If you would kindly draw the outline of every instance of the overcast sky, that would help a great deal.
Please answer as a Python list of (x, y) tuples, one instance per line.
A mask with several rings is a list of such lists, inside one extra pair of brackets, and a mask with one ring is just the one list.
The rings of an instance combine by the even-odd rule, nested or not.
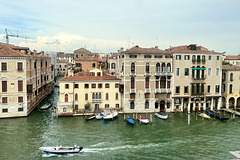
[(35, 38), (25, 40), (25, 39), (10, 37), (10, 43), (22, 46), (27, 46), (38, 51), (62, 51), (70, 53), (79, 48), (84, 47), (92, 52), (98, 52), (102, 53), (115, 52), (121, 47), (128, 48), (138, 44), (141, 47), (151, 47), (158, 46), (162, 49), (166, 49), (170, 46), (185, 45), (192, 43), (204, 46), (210, 50), (221, 52), (225, 51), (229, 54), (240, 54), (240, 0), (145, 0), (0, 0), (0, 41), (5, 43), (5, 28), (7, 28), (10, 34), (17, 34), (17, 30), (19, 36), (25, 36)]

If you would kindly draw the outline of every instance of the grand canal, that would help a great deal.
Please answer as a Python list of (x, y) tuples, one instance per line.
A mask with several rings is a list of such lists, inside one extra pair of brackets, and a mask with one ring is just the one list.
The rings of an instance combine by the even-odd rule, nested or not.
[[(29, 116), (24, 118), (0, 119), (0, 159), (3, 160), (23, 160), (27, 159), (31, 160), (40, 159), (84, 159), (88, 160), (97, 159), (231, 159), (235, 158), (228, 151), (240, 150), (240, 120), (238, 117), (234, 120), (230, 120), (225, 122), (213, 119), (203, 121), (200, 117), (196, 117), (195, 113), (191, 113), (191, 124), (187, 126), (187, 113), (171, 113), (170, 118), (165, 121), (154, 117), (152, 124), (145, 125), (137, 123), (134, 127), (129, 125), (123, 120), (123, 115), (119, 115), (118, 119), (112, 121), (94, 120), (86, 122), (84, 117), (65, 117), (53, 118), (52, 110), (43, 111), (39, 111), (39, 107), (50, 99), (55, 106), (58, 99), (58, 88), (55, 88), (54, 93), (45, 99)], [(42, 146), (54, 146), (58, 145), (67, 146), (73, 146), (74, 142), (84, 147), (83, 151), (79, 154), (59, 155), (55, 155), (42, 153), (38, 148)], [(226, 113), (226, 116), (231, 116)]]

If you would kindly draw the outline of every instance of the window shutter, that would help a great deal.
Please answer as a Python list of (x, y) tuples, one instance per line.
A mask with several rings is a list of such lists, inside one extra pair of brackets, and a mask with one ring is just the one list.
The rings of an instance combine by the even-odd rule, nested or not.
[(21, 80), (19, 81), (18, 82), (18, 91), (23, 91), (23, 81)]
[(2, 63), (2, 71), (7, 71), (7, 63)]
[(2, 92), (7, 92), (7, 81), (2, 81)]

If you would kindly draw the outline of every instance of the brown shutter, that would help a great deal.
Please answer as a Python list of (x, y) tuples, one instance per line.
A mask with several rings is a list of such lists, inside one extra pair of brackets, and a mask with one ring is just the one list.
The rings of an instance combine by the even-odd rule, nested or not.
[(19, 103), (23, 102), (23, 97), (18, 97), (18, 103)]
[(65, 102), (68, 102), (68, 94), (66, 94), (65, 97)]
[(18, 82), (18, 91), (23, 91), (23, 81), (21, 80), (19, 81)]
[(18, 71), (22, 71), (22, 62), (18, 62)]
[(2, 71), (7, 71), (7, 63), (2, 63)]
[(7, 81), (2, 81), (2, 92), (7, 92)]
[(2, 99), (2, 103), (7, 103), (7, 97), (3, 97)]

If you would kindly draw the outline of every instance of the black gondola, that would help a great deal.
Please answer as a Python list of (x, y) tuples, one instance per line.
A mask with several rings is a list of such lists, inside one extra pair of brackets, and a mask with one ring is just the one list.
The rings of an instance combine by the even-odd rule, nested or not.
[(229, 120), (230, 118), (225, 117), (221, 117), (220, 114), (217, 113), (213, 111), (214, 112), (212, 112), (208, 110), (205, 111), (212, 117), (214, 117), (220, 120)]

